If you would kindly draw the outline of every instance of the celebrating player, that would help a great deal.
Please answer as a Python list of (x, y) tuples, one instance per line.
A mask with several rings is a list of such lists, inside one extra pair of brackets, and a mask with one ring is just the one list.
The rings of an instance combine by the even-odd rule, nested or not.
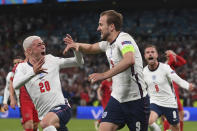
[(94, 44), (77, 43), (72, 40), (71, 36), (67, 35), (67, 37), (63, 40), (67, 43), (67, 47), (64, 52), (65, 54), (70, 48), (74, 48), (85, 53), (90, 54), (94, 54), (104, 52), (106, 52), (107, 57), (110, 64), (110, 70), (103, 73), (95, 73), (90, 75), (89, 79), (92, 83), (112, 77), (113, 82), (112, 86), (112, 90), (111, 97), (103, 113), (101, 121), (99, 128), (100, 131), (114, 131), (123, 126), (127, 124), (128, 128), (133, 131), (147, 131), (148, 126), (149, 110), (149, 99), (147, 96), (146, 87), (145, 83), (143, 79), (143, 72), (142, 74), (143, 67), (141, 54), (139, 50), (137, 45), (132, 37), (127, 33), (121, 32), (122, 20), (123, 18), (121, 14), (113, 10), (103, 11), (100, 15), (99, 24), (97, 30), (101, 32), (101, 37), (102, 41)]
[(75, 57), (71, 58), (65, 58), (55, 57), (51, 55), (45, 55), (45, 45), (41, 38), (37, 36), (29, 36), (24, 40), (23, 45), (24, 50), (28, 55), (28, 62), (20, 63), (17, 68), (14, 78), (13, 83), (14, 88), (17, 89), (24, 85), (32, 100), (38, 112), (39, 119), (41, 120), (40, 124), (44, 131), (51, 131), (62, 130), (66, 131), (68, 129), (65, 126), (71, 117), (71, 109), (68, 102), (64, 98), (62, 93), (59, 75), (59, 70), (62, 68), (77, 66), (83, 64), (83, 60), (82, 56), (80, 52), (74, 51)]
[(170, 124), (171, 126), (172, 131), (179, 131), (179, 118), (178, 114), (177, 103), (174, 91), (174, 89), (172, 86), (172, 81), (174, 81), (182, 87), (191, 91), (193, 89), (193, 85), (182, 79), (171, 69), (169, 65), (159, 62), (158, 63), (157, 57), (158, 59), (158, 54), (155, 46), (153, 45), (149, 45), (145, 48), (144, 55), (146, 60), (148, 64), (144, 69), (143, 74), (144, 72), (144, 78), (148, 86), (148, 94), (149, 92), (151, 107), (150, 105), (151, 111), (151, 112), (149, 120), (149, 124), (152, 125), (157, 119), (159, 116), (164, 115)]

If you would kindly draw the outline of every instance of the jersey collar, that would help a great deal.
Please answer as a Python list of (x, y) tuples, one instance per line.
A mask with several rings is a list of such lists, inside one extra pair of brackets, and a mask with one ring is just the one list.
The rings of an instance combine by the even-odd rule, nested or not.
[(149, 68), (149, 67), (148, 65), (148, 69), (152, 72), (157, 70), (160, 64), (158, 61), (158, 64), (156, 68), (152, 70)]
[(32, 67), (34, 66), (28, 61), (27, 60), (27, 64)]
[(117, 36), (110, 44), (111, 45), (114, 43), (120, 34), (122, 32), (119, 32), (119, 34)]

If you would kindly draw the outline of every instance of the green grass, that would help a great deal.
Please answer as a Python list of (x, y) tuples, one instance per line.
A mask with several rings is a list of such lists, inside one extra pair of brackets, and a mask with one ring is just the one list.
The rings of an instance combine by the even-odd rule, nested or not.
[[(71, 120), (68, 124), (69, 131), (95, 131), (94, 126), (94, 120), (83, 120), (75, 119), (71, 119)], [(20, 123), (20, 119), (0, 119), (0, 131), (21, 131), (23, 130), (21, 125)], [(197, 122), (184, 122), (184, 131), (197, 131)], [(127, 127), (126, 127), (119, 131), (129, 131)], [(40, 131), (42, 131), (41, 128)]]

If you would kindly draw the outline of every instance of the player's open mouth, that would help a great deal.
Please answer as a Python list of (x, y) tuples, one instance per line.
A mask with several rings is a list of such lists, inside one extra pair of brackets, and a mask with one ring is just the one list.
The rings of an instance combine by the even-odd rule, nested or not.
[(153, 57), (149, 57), (148, 60), (153, 60)]
[(41, 52), (41, 55), (45, 55), (45, 52)]

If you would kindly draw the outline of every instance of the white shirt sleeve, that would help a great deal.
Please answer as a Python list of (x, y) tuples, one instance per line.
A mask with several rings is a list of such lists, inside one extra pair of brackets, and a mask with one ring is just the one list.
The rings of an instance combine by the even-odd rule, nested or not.
[(133, 38), (125, 34), (126, 35), (122, 35), (119, 40), (118, 45), (118, 46), (121, 51), (124, 47), (128, 46), (132, 46), (134, 50), (134, 44), (136, 44)]
[(101, 41), (100, 43), (99, 41), (99, 46), (101, 50), (101, 51), (105, 52), (107, 49), (108, 44), (107, 41)]
[(174, 70), (171, 69), (169, 65), (166, 64), (167, 69), (166, 67), (165, 69), (167, 73), (167, 76), (173, 81), (175, 82), (181, 87), (188, 90), (189, 88), (189, 83), (181, 78), (176, 74)]
[(74, 57), (70, 58), (58, 58), (58, 60), (57, 60), (60, 66), (60, 68), (64, 68), (73, 67), (80, 66), (85, 63), (84, 62), (84, 61), (82, 53), (78, 51), (73, 51), (74, 53)]
[(22, 66), (23, 63), (22, 63), (18, 65), (16, 69), (13, 81), (13, 87), (14, 89), (18, 89), (25, 85), (25, 83), (29, 81), (31, 79), (36, 75), (33, 70), (28, 70), (28, 72), (25, 72), (24, 68)]
[(3, 104), (7, 104), (9, 97), (10, 93), (9, 92), (10, 78), (11, 77), (13, 73), (11, 72), (9, 72), (6, 78), (6, 85), (4, 91), (4, 95)]

